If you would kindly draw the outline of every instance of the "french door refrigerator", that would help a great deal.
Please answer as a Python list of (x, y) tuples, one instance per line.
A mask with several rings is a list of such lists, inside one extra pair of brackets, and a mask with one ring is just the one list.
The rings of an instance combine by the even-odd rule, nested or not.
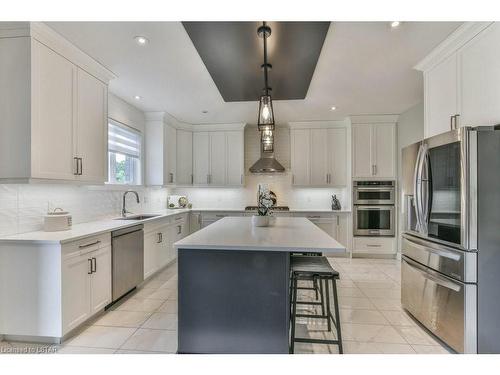
[(428, 329), (458, 353), (500, 353), (500, 125), (489, 127), (464, 127), (426, 139), (403, 149), (402, 161), (403, 179), (402, 184), (404, 227), (401, 236), (402, 266), (402, 306)]

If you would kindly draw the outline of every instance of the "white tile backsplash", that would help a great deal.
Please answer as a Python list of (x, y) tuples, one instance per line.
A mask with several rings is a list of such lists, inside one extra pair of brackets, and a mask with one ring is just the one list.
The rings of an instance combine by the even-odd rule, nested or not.
[(58, 206), (72, 213), (74, 224), (112, 217), (120, 216), (123, 192), (129, 188), (138, 192), (141, 200), (140, 204), (136, 203), (135, 198), (131, 194), (127, 198), (127, 208), (131, 211), (153, 211), (166, 208), (166, 202), (169, 189), (161, 188), (93, 186), (78, 186), (67, 184), (42, 184), (38, 185), (22, 184), (0, 184), (0, 236), (41, 230), (43, 225), (43, 217), (48, 209), (52, 210)]
[(291, 173), (278, 173), (276, 174), (247, 174), (245, 177), (245, 186), (240, 188), (214, 188), (192, 187), (184, 187), (175, 189), (175, 194), (186, 195), (195, 208), (218, 208), (222, 209), (227, 208), (240, 209), (245, 206), (250, 205), (256, 205), (257, 195), (257, 187), (259, 183), (265, 183), (269, 185), (270, 189), (276, 193), (278, 201), (278, 205), (284, 206), (286, 205), (295, 209), (331, 209), (331, 195), (336, 194), (340, 201), (343, 208), (350, 208), (350, 189), (346, 188), (299, 188), (291, 186)]

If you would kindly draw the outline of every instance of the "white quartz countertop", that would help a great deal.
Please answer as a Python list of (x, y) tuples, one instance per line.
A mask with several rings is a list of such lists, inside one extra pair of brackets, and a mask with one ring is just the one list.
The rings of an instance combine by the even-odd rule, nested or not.
[[(315, 213), (313, 212), (323, 213), (349, 213), (352, 211), (349, 209), (333, 210), (326, 208), (319, 208), (321, 209), (315, 208), (291, 208), (287, 211), (274, 211), (278, 213), (294, 212)], [(243, 208), (203, 208), (193, 207), (190, 211), (199, 212), (230, 212), (254, 212), (252, 211), (248, 211)]]
[[(113, 218), (77, 224), (73, 225), (70, 230), (53, 232), (38, 231), (13, 235), (0, 238), (0, 243), (17, 242), (48, 242), (65, 243), (81, 239), (90, 236), (97, 235), (132, 226), (191, 211), (188, 209), (170, 209), (152, 212), (147, 212), (147, 214), (156, 214), (158, 216), (141, 220), (122, 220)], [(129, 216), (139, 215), (142, 213), (134, 213)]]
[(273, 224), (268, 227), (257, 227), (253, 226), (251, 217), (226, 217), (188, 236), (174, 244), (177, 249), (198, 249), (221, 250), (236, 250), (303, 252), (344, 253), (347, 249), (306, 218), (292, 217), (278, 217), (273, 220)]

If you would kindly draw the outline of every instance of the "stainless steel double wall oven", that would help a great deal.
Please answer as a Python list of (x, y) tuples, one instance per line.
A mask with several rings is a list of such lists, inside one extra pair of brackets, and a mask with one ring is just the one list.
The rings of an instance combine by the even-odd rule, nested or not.
[(353, 181), (354, 211), (353, 220), (354, 236), (395, 236), (395, 186), (394, 181)]

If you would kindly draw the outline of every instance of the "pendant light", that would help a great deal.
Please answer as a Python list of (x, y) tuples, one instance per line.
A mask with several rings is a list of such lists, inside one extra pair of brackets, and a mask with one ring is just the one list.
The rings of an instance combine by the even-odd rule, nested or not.
[(263, 39), (263, 48), (264, 62), (261, 66), (264, 72), (264, 94), (260, 97), (259, 102), (258, 128), (260, 131), (267, 130), (273, 131), (275, 124), (274, 119), (274, 114), (273, 110), (272, 99), (270, 93), (271, 89), (268, 84), (268, 69), (272, 67), (267, 60), (267, 39), (271, 34), (271, 28), (265, 24), (267, 22), (263, 22), (262, 26), (259, 27), (257, 31), (258, 36)]

